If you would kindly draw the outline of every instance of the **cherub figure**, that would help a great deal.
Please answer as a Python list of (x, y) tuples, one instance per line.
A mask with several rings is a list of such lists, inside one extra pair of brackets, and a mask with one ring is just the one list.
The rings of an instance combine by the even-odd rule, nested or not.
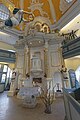
[[(18, 8), (14, 8), (12, 16), (5, 20), (2, 25), (1, 27), (6, 27), (4, 26), (10, 27), (14, 27), (19, 25), (22, 21), (25, 22), (29, 22), (33, 20), (34, 18), (34, 14), (33, 16), (32, 12), (30, 12), (24, 11)], [(29, 19), (24, 19), (23, 15), (25, 14), (28, 14), (30, 16)]]

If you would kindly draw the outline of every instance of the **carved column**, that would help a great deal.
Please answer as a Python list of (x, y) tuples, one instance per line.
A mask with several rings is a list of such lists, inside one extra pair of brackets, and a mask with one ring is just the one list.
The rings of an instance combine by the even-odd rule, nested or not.
[(30, 58), (30, 49), (29, 47), (28, 56), (28, 72), (30, 75), (30, 61), (31, 63)]
[(46, 73), (47, 77), (49, 73), (48, 64), (48, 41), (45, 41), (44, 52), (44, 73)]
[(21, 73), (24, 77), (23, 72), (24, 74), (24, 49), (16, 49), (17, 54), (16, 52), (17, 55), (16, 58), (17, 56), (16, 61), (16, 67), (20, 74)]
[(54, 21), (55, 23), (56, 21), (56, 15), (55, 10), (53, 5), (52, 0), (48, 0), (50, 7), (51, 14)]
[(26, 74), (29, 73), (30, 73), (30, 48), (26, 45), (25, 44), (24, 53), (24, 65), (23, 76), (26, 77)]
[(29, 53), (28, 55), (29, 49), (27, 45), (25, 45), (24, 52), (24, 72), (23, 73), (25, 78), (26, 76), (26, 75), (28, 72), (28, 61), (29, 63), (28, 59), (29, 55), (28, 57)]
[(17, 66), (18, 56), (18, 54), (16, 50), (15, 57), (16, 55), (15, 67), (14, 68), (18, 67)]
[(60, 61), (61, 65), (64, 65), (64, 61), (62, 53), (62, 50), (61, 46), (58, 50), (60, 55), (60, 59), (61, 63)]

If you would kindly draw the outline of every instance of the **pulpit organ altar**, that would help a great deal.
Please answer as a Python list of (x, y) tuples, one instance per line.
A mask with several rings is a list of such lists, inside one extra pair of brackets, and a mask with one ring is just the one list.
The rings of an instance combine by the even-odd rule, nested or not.
[[(39, 11), (41, 15), (36, 17), (35, 17), (33, 21), (26, 25), (25, 29), (24, 36), (23, 38), (18, 40), (15, 45), (17, 53), (17, 57), (16, 66), (20, 73), (24, 75), (23, 76), (24, 80), (23, 80), (25, 88), (26, 87), (32, 87), (34, 82), (35, 84), (34, 85), (39, 85), (44, 88), (47, 86), (47, 81), (45, 76), (43, 75), (46, 74), (48, 78), (52, 77), (55, 71), (57, 71), (59, 67), (58, 63), (60, 63), (60, 59), (56, 60), (56, 53), (59, 58), (59, 50), (60, 44), (62, 40), (62, 37), (59, 36), (58, 33), (56, 33), (50, 29), (51, 23), (49, 18), (45, 11), (43, 9), (43, 3), (35, 0), (36, 1), (32, 1), (29, 7), (29, 8), (33, 13), (36, 9), (39, 10)], [(27, 72), (29, 74), (29, 78), (27, 80), (26, 76)], [(54, 20), (56, 21), (56, 16), (53, 16)], [(51, 5), (51, 1), (49, 1), (50, 6)], [(55, 65), (54, 61), (56, 61), (56, 64), (58, 65)]]
[[(48, 14), (43, 10), (43, 3), (38, 1), (37, 3), (36, 0), (33, 0), (29, 8), (33, 13), (36, 9), (40, 11), (40, 16), (34, 18), (34, 21), (31, 22), (26, 25), (24, 34), (21, 39), (18, 40), (15, 45), (17, 56), (16, 63), (16, 67), (21, 75), (22, 75), (22, 78), (20, 78), (20, 82), (22, 83), (22, 87), (20, 84), (18, 87), (20, 86), (20, 90), (18, 95), (21, 94), (25, 97), (26, 106), (27, 105), (29, 105), (28, 102), (31, 102), (31, 107), (36, 105), (36, 97), (35, 93), (38, 94), (36, 88), (39, 86), (46, 90), (47, 86), (47, 82), (46, 78), (47, 77), (52, 77), (55, 71), (57, 71), (59, 66), (56, 66), (54, 63), (54, 61), (59, 61), (55, 59), (56, 53), (57, 55), (59, 51), (58, 50), (60, 46), (59, 45), (60, 42), (61, 44), (62, 38), (59, 37), (58, 33), (50, 33), (52, 32), (50, 28), (51, 24)], [(56, 17), (54, 11), (51, 10), (53, 14), (52, 15), (54, 19), (54, 21), (56, 21)], [(29, 77), (27, 79), (26, 76), (27, 72), (29, 75)], [(51, 5), (51, 1), (49, 0), (48, 0), (50, 5)], [(45, 77), (44, 74), (48, 75)], [(58, 62), (55, 63), (58, 65)], [(53, 7), (52, 5), (51, 9)], [(31, 96), (35, 95), (34, 96), (34, 97)], [(33, 91), (34, 93), (31, 92)]]
[[(16, 63), (18, 71), (23, 74), (23, 79), (22, 77), (24, 85), (25, 86), (21, 86), (25, 88), (23, 89), (21, 89), (21, 93), (24, 94), (24, 89), (29, 88), (29, 89), (27, 89), (28, 92), (31, 87), (32, 88), (34, 89), (39, 86), (43, 88), (46, 92), (47, 86), (47, 82), (48, 82), (46, 78), (47, 77), (48, 78), (53, 76), (55, 72), (56, 71), (58, 70), (60, 66), (60, 62), (61, 58), (60, 59), (59, 42), (63, 39), (60, 39), (58, 35), (56, 34), (58, 33), (54, 34), (48, 34), (37, 32), (36, 33), (33, 37), (31, 34), (26, 37), (25, 39), (19, 40), (19, 42), (20, 44), (16, 46), (17, 50), (17, 59)], [(32, 100), (32, 101), (36, 100), (34, 96), (34, 99), (33, 99), (30, 94), (29, 96), (30, 92), (27, 96), (27, 93), (25, 93), (26, 95), (24, 96), (26, 100), (26, 103), (24, 104), (28, 105), (26, 96), (28, 97), (28, 101)], [(52, 80), (52, 86), (53, 88), (55, 81), (56, 83), (56, 80), (54, 77), (54, 84)], [(29, 78), (26, 78), (26, 74), (28, 73), (29, 74)], [(35, 102), (31, 102), (33, 103), (33, 107), (34, 106), (37, 104)], [(56, 44), (49, 43), (53, 41), (53, 43), (55, 43)], [(45, 77), (44, 74), (48, 75)], [(55, 37), (57, 39), (54, 39)], [(32, 106), (30, 103), (31, 107), (32, 107)], [(18, 96), (19, 98), (19, 93)], [(58, 45), (57, 43), (58, 41)], [(54, 35), (54, 38), (53, 37)], [(57, 56), (59, 57), (56, 57)]]
[[(58, 33), (54, 34), (46, 34), (38, 32), (36, 32), (35, 36), (30, 35), (28, 36), (24, 39), (19, 40), (19, 47), (18, 45), (16, 46), (17, 50), (17, 55), (18, 53), (16, 64), (18, 66), (16, 66), (19, 72), (20, 73), (24, 75), (22, 76), (26, 81), (26, 75), (28, 72), (29, 76), (29, 80), (27, 81), (30, 81), (30, 85), (33, 86), (33, 81), (36, 82), (36, 81), (39, 82), (40, 80), (40, 84), (43, 86), (45, 80), (44, 74), (47, 74), (48, 79), (49, 78), (53, 76), (54, 72), (58, 70), (60, 66), (60, 60), (61, 62), (60, 53), (62, 51), (59, 51), (59, 42), (62, 41), (62, 37), (60, 40), (60, 37), (56, 34)], [(50, 40), (52, 43), (52, 40), (56, 41), (56, 43), (51, 45)], [(54, 39), (55, 37), (57, 39)], [(28, 85), (27, 82), (26, 84)], [(58, 41), (58, 45), (57, 43)], [(42, 80), (42, 84), (41, 82)], [(54, 35), (54, 38), (53, 37)], [(59, 57), (56, 57), (57, 56)]]

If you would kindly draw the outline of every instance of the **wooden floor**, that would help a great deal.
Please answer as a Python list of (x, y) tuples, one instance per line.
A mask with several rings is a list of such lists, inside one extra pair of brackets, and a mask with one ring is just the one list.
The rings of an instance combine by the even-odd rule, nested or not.
[(42, 102), (38, 102), (38, 106), (37, 104), (36, 108), (32, 109), (30, 109), (23, 107), (22, 103), (23, 102), (15, 97), (17, 96), (13, 97), (7, 97), (7, 92), (3, 92), (5, 93), (0, 93), (0, 120), (64, 120), (65, 113), (64, 112), (64, 103), (62, 98), (57, 98), (52, 105), (52, 112), (53, 113), (49, 114), (44, 113), (44, 108), (45, 110), (44, 104)]

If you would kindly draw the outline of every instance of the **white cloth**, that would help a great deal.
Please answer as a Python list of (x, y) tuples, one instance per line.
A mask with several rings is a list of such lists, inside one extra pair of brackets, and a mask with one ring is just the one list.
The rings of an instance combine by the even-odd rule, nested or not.
[(12, 17), (11, 20), (13, 24), (13, 26), (15, 26), (19, 25), (19, 21), (14, 17)]
[(20, 22), (22, 18), (23, 10), (19, 10), (12, 18), (11, 16), (11, 20), (13, 24), (13, 26), (15, 26), (19, 25)]

